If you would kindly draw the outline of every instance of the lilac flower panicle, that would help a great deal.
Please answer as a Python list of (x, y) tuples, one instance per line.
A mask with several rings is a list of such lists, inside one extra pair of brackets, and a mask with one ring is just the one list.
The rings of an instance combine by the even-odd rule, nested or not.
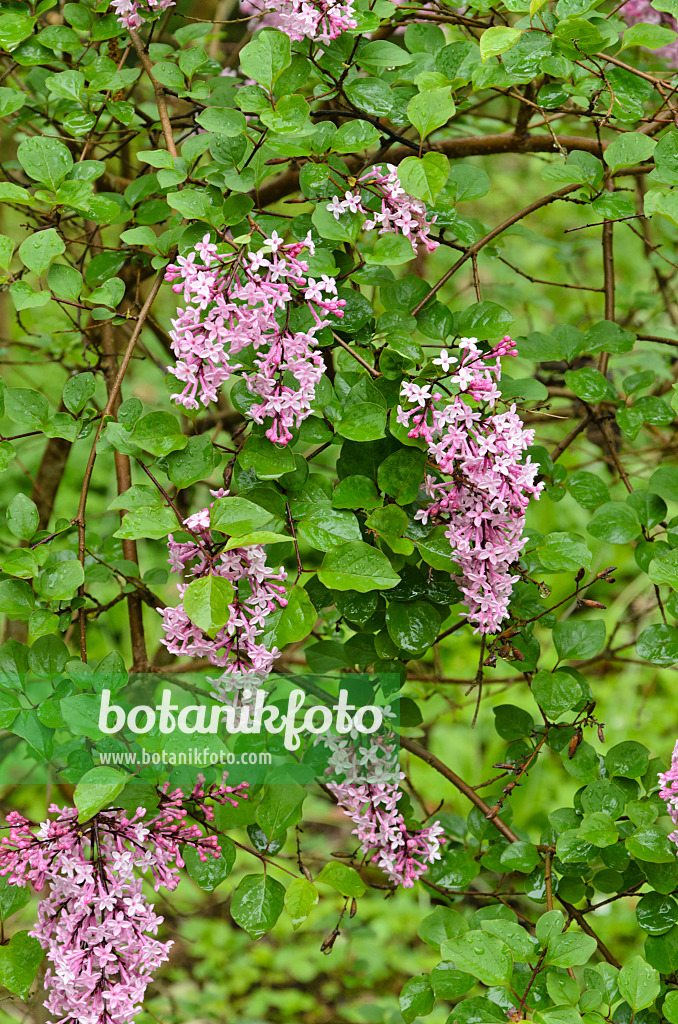
[(49, 966), (45, 975), (46, 1007), (55, 1018), (55, 1024), (130, 1024), (140, 1011), (144, 993), (158, 967), (167, 960), (172, 941), (162, 942), (156, 938), (161, 920), (142, 892), (142, 875), (149, 875), (155, 889), (175, 890), (184, 861), (180, 850), (187, 845), (197, 851), (201, 860), (222, 856), (216, 836), (205, 836), (197, 825), (186, 823), (187, 801), (209, 821), (215, 816), (207, 800), (235, 804), (246, 795), (247, 782), (235, 787), (226, 786), (226, 772), (221, 782), (207, 786), (201, 774), (188, 797), (179, 788), (170, 793), (167, 782), (160, 792), (160, 811), (152, 821), (144, 821), (145, 808), (128, 817), (123, 810), (101, 811), (85, 824), (78, 824), (78, 809), (49, 806), (51, 818), (36, 827), (16, 811), (6, 815), (9, 831), (0, 844), (0, 872), (12, 884), (23, 887), (30, 883), (36, 891), (47, 890), (38, 904), (38, 921), (31, 933), (46, 951)]
[[(179, 309), (170, 334), (177, 364), (169, 370), (185, 387), (171, 397), (190, 410), (216, 401), (218, 388), (242, 367), (237, 356), (248, 348), (255, 353), (255, 371), (242, 373), (249, 391), (260, 400), (250, 407), (248, 414), (257, 424), (272, 421), (265, 434), (273, 443), (286, 444), (292, 440), (291, 427), (298, 427), (310, 414), (316, 385), (324, 373), (323, 357), (317, 349), (317, 333), (332, 322), (328, 317), (342, 317), (345, 300), (337, 298), (336, 281), (324, 274), (319, 281), (311, 277), (304, 254), (314, 255), (310, 232), (305, 241), (286, 245), (275, 231), (258, 251), (221, 255), (207, 233), (192, 253), (167, 267), (166, 280), (173, 282), (173, 291), (182, 294), (186, 307)], [(295, 302), (307, 306), (313, 321), (304, 332), (288, 328), (289, 311)], [(280, 327), (276, 314), (287, 313), (284, 325)], [(286, 379), (286, 372), (296, 381), (296, 389)]]
[[(660, 785), (659, 796), (667, 803), (667, 810), (674, 824), (678, 827), (678, 741), (676, 741), (672, 755), (670, 768), (664, 773), (657, 775)], [(668, 836), (678, 847), (678, 828)]]
[(153, 18), (162, 12), (176, 5), (176, 0), (111, 0), (111, 6), (115, 14), (117, 14), (119, 23), (126, 28), (135, 30), (141, 27), (148, 18)]
[(345, 783), (329, 783), (328, 788), (334, 795), (340, 807), (356, 826), (353, 830), (361, 845), (361, 852), (371, 855), (370, 859), (387, 874), (393, 882), (409, 889), (427, 869), (429, 864), (440, 858), (443, 829), (438, 822), (419, 830), (409, 830), (403, 816), (398, 809), (398, 803), (402, 796), (402, 791), (398, 785), (365, 783), (360, 785)]
[(482, 353), (476, 338), (461, 338), (459, 359), (443, 350), (434, 362), (460, 391), (450, 400), (434, 389), (434, 384), (403, 383), (401, 393), (411, 408), (398, 407), (398, 422), (407, 427), (410, 438), (421, 437), (427, 442), (429, 457), (440, 469), (440, 478), (428, 475), (425, 487), (432, 504), (416, 513), (421, 522), (445, 523), (452, 554), (462, 570), (461, 590), (468, 610), (466, 615), (481, 633), (495, 633), (507, 615), (513, 586), (517, 579), (511, 569), (526, 542), (522, 537), (527, 507), (531, 499), (537, 500), (544, 485), (535, 481), (540, 468), (524, 455), (533, 443), (534, 431), (524, 429), (514, 404), (503, 414), (492, 411), (500, 394), (497, 384), (501, 375), (500, 357), (515, 354), (515, 345), (508, 335), (488, 353)]
[[(430, 253), (440, 244), (429, 236), (429, 232), (436, 218), (434, 214), (428, 221), (425, 204), (407, 193), (401, 186), (395, 165), (386, 164), (383, 170), (372, 167), (359, 178), (354, 192), (346, 191), (342, 200), (336, 195), (326, 208), (338, 220), (347, 211), (364, 213), (368, 218), (364, 226), (366, 230), (378, 229), (379, 234), (394, 233), (405, 235), (412, 244), (413, 253), (417, 254), (420, 244)], [(369, 203), (376, 199), (381, 209), (371, 210)]]
[[(215, 553), (210, 528), (210, 506), (187, 518), (183, 524), (192, 535), (191, 541), (177, 542), (171, 534), (168, 539), (169, 563), (173, 571), (184, 575), (188, 582), (176, 584), (181, 599), (190, 581), (212, 574), (224, 578), (233, 584), (234, 596), (227, 624), (212, 639), (191, 621), (182, 604), (162, 609), (162, 624), (165, 634), (161, 641), (172, 654), (207, 659), (211, 664), (224, 668), (226, 673), (270, 672), (274, 661), (281, 654), (275, 646), (269, 650), (260, 640), (269, 613), (287, 604), (285, 586), (286, 572), (282, 568), (275, 572), (266, 565), (266, 554), (261, 544)], [(226, 492), (221, 490), (212, 492), (215, 497), (223, 497)]]
[(277, 28), (283, 31), (294, 41), (300, 41), (306, 38), (326, 45), (343, 32), (357, 28), (357, 22), (351, 0), (280, 0), (243, 0), (240, 6), (244, 15), (251, 15), (254, 20), (252, 27), (265, 26)]
[(343, 781), (327, 783), (327, 787), (334, 796), (340, 808), (356, 826), (353, 830), (359, 841), (361, 852), (366, 855), (397, 885), (410, 889), (431, 863), (441, 858), (441, 846), (445, 841), (441, 824), (436, 822), (422, 829), (409, 829), (397, 806), (403, 794), (399, 784), (405, 777), (398, 767), (396, 745), (391, 734), (371, 737), (367, 747), (361, 747), (352, 739), (326, 734), (321, 741), (332, 750), (327, 773), (343, 774)]

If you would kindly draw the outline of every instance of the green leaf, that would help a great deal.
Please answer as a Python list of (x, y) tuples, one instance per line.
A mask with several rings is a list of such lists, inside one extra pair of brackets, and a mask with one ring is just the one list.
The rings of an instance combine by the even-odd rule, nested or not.
[(488, 28), (484, 31), (480, 38), (480, 51), (481, 59), (484, 63), (490, 58), (501, 54), (512, 48), (522, 35), (522, 30), (505, 26), (499, 25)]
[(606, 636), (605, 622), (601, 619), (593, 620), (580, 620), (572, 619), (556, 623), (553, 632), (553, 639), (560, 659), (578, 659), (583, 660), (594, 656), (601, 648), (605, 642)]
[(648, 576), (653, 583), (670, 585), (674, 590), (678, 589), (678, 551), (671, 550), (662, 554), (661, 557), (656, 558), (651, 561), (648, 568)]
[(284, 887), (269, 875), (246, 875), (240, 882), (232, 897), (231, 906), (231, 915), (234, 921), (249, 933), (251, 938), (258, 939), (274, 926), (282, 910), (285, 892)]
[(7, 880), (5, 876), (0, 876), (0, 918), (4, 921), (17, 912), (29, 903), (31, 898), (31, 894), (27, 887), (22, 887), (10, 884)]
[(504, 335), (515, 321), (515, 317), (509, 311), (499, 304), (489, 301), (482, 301), (471, 305), (459, 313), (454, 313), (454, 332), (462, 336), (475, 337), (479, 340), (487, 340)]
[(171, 510), (163, 506), (155, 506), (136, 510), (126, 513), (121, 526), (112, 536), (123, 539), (139, 539), (143, 538), (162, 539), (178, 529), (177, 518)]
[(603, 401), (618, 402), (618, 395), (613, 386), (599, 370), (593, 367), (584, 367), (577, 370), (567, 370), (564, 375), (566, 384), (576, 396), (587, 402), (596, 403)]
[(441, 945), (441, 954), (444, 960), (452, 960), (457, 968), (472, 975), (486, 985), (502, 985), (507, 983), (511, 976), (513, 961), (507, 946), (499, 939), (480, 930), (472, 930), (445, 942)]
[(221, 856), (215, 857), (210, 853), (203, 854), (207, 859), (201, 860), (198, 850), (188, 844), (184, 845), (182, 852), (188, 874), (201, 889), (207, 892), (213, 892), (229, 875), (234, 865), (236, 854), (235, 846), (232, 839), (227, 836), (219, 836), (218, 841)]
[(546, 977), (546, 982), (548, 993), (554, 1003), (558, 1004), (567, 1003), (572, 1006), (576, 1006), (580, 997), (580, 989), (579, 985), (575, 979), (565, 975), (558, 975), (553, 972), (549, 972)]
[(257, 33), (253, 39), (243, 47), (240, 53), (240, 65), (243, 75), (253, 79), (270, 90), (284, 69), (291, 64), (291, 48), (289, 36), (283, 32), (266, 29)]
[(572, 931), (556, 935), (549, 940), (545, 962), (553, 966), (565, 968), (584, 965), (588, 962), (597, 947), (596, 938)]
[(281, 649), (290, 643), (294, 643), (305, 639), (310, 633), (316, 621), (317, 613), (311, 602), (307, 592), (300, 584), (287, 593), (287, 604), (282, 608), (267, 617), (267, 627), (262, 641), (268, 646), (275, 646)]
[(447, 123), (450, 118), (454, 115), (456, 108), (449, 86), (425, 90), (415, 95), (409, 102), (407, 106), (407, 114), (410, 121), (418, 131), (421, 139), (423, 140), (434, 131)]
[(369, 265), (374, 264), (380, 266), (395, 266), (404, 264), (412, 260), (414, 256), (412, 244), (407, 236), (395, 234), (385, 234), (378, 237), (371, 248), (364, 253), (365, 262)]
[(302, 806), (306, 796), (306, 791), (302, 786), (292, 783), (287, 784), (275, 783), (266, 787), (264, 795), (256, 810), (255, 820), (269, 839), (273, 839), (300, 820)]
[(38, 940), (29, 935), (27, 931), (19, 931), (12, 936), (8, 944), (0, 946), (0, 984), (24, 1000), (28, 999), (31, 987), (35, 979), (44, 956), (44, 952)]
[(111, 804), (124, 788), (129, 776), (120, 772), (116, 769), (108, 766), (100, 766), (92, 769), (84, 774), (76, 786), (73, 797), (73, 801), (79, 812), (78, 822), (83, 823), (89, 820), (101, 810)]
[(384, 40), (380, 40), (366, 43), (359, 50), (359, 61), (362, 66), (379, 70), (399, 67), (412, 63), (413, 57), (402, 48), (394, 43)]
[(36, 583), (36, 588), (39, 594), (46, 600), (65, 600), (71, 598), (79, 587), (84, 581), (84, 572), (81, 564), (78, 560), (59, 561), (42, 572)]
[(596, 509), (596, 511), (587, 528), (589, 533), (601, 540), (614, 544), (625, 544), (634, 539), (640, 534), (641, 530), (636, 513), (631, 506), (621, 502), (608, 502)]
[(424, 561), (435, 569), (446, 571), (451, 573), (459, 572), (453, 558), (449, 540), (446, 536), (447, 527), (443, 524), (439, 524), (424, 538), (417, 540), (417, 545)]
[(33, 501), (26, 495), (19, 491), (12, 499), (7, 508), (7, 524), (10, 531), (14, 536), (24, 540), (29, 540), (34, 534), (38, 528), (39, 522), (39, 515), (38, 510)]
[(437, 906), (432, 914), (424, 918), (419, 926), (417, 933), (421, 940), (436, 948), (443, 942), (467, 931), (468, 925), (465, 919), (460, 913), (449, 907)]
[(336, 509), (363, 509), (370, 510), (383, 506), (383, 499), (378, 493), (376, 486), (370, 478), (360, 475), (351, 475), (339, 481), (332, 496), (332, 506)]
[(212, 528), (235, 537), (253, 532), (271, 522), (272, 517), (269, 511), (254, 503), (244, 498), (232, 496), (216, 499), (212, 507), (210, 516)]
[(0, 202), (6, 201), (23, 205), (31, 205), (34, 201), (32, 195), (28, 190), (9, 182), (0, 182)]
[(62, 396), (65, 407), (71, 412), (76, 415), (80, 412), (87, 402), (90, 397), (94, 394), (96, 386), (94, 375), (90, 372), (82, 372), (68, 379), (64, 387)]
[(61, 142), (56, 139), (46, 136), (35, 136), (23, 140), (18, 146), (17, 155), (20, 163), (27, 175), (34, 180), (55, 190), (72, 168), (74, 161), (67, 147)]
[(605, 761), (608, 773), (610, 777), (617, 775), (629, 778), (640, 778), (647, 773), (649, 761), (649, 751), (644, 745), (635, 741), (624, 741), (613, 746), (606, 754)]
[(172, 413), (158, 411), (146, 414), (137, 421), (131, 435), (131, 441), (155, 456), (165, 456), (174, 451), (186, 448), (187, 438), (183, 433), (178, 419)]
[(83, 285), (83, 280), (81, 275), (78, 271), (71, 267), (63, 264), (53, 264), (49, 270), (47, 280), (48, 286), (52, 293), (58, 296), (75, 302), (80, 296)]
[(26, 281), (17, 281), (10, 285), (9, 291), (14, 305), (17, 311), (44, 306), (50, 299), (50, 293), (46, 290), (35, 292)]
[(297, 877), (292, 880), (285, 893), (284, 904), (292, 922), (293, 927), (296, 931), (308, 917), (312, 909), (318, 904), (319, 898), (317, 890), (312, 882), (303, 877)]
[(209, 432), (187, 438), (187, 444), (183, 449), (172, 452), (167, 458), (167, 470), (169, 478), (178, 489), (186, 488), (199, 481), (208, 479), (213, 471), (214, 467), (214, 449)]
[(678, 502), (678, 468), (667, 466), (658, 468), (650, 478), (648, 486), (649, 490), (658, 495), (667, 501)]
[(441, 621), (440, 613), (435, 606), (426, 601), (417, 601), (407, 602), (397, 601), (390, 604), (386, 614), (386, 624), (389, 635), (395, 644), (404, 651), (414, 654), (423, 652), (433, 644), (439, 632)]
[(537, 549), (540, 561), (545, 568), (555, 571), (576, 571), (582, 567), (590, 570), (592, 563), (592, 555), (582, 537), (577, 534), (567, 533), (550, 533), (545, 537), (544, 542)]
[(426, 460), (426, 454), (417, 448), (406, 448), (393, 453), (384, 460), (379, 467), (377, 476), (379, 488), (393, 498), (401, 506), (409, 504), (417, 499), (420, 487), (423, 483)]
[[(657, 142), (648, 136), (639, 132), (626, 131), (614, 139), (606, 148), (604, 154), (604, 160), (613, 172), (622, 167), (630, 166), (647, 160), (651, 158)], [(624, 41), (625, 45), (628, 35), (633, 32), (633, 28), (639, 29), (647, 26), (635, 25), (624, 34)], [(651, 26), (655, 29), (660, 26)]]
[(525, 961), (531, 959), (535, 949), (535, 942), (525, 929), (516, 923), (498, 919), (490, 919), (481, 921), (482, 930), (500, 939), (505, 943), (516, 961)]
[(653, 664), (664, 666), (670, 666), (678, 662), (678, 629), (672, 626), (660, 624), (646, 627), (641, 633), (636, 644), (636, 652), (638, 656)]
[(218, 107), (206, 107), (196, 118), (197, 122), (207, 131), (228, 137), (235, 137), (243, 133), (246, 128), (246, 120), (244, 115), (239, 111), (232, 108)]
[(428, 974), (421, 974), (408, 979), (405, 983), (400, 993), (399, 1000), (400, 1011), (404, 1021), (409, 1024), (418, 1017), (427, 1015), (432, 1011), (435, 1003), (435, 997)]
[(633, 45), (640, 46), (654, 50), (673, 45), (676, 40), (676, 32), (667, 26), (656, 24), (641, 23), (632, 25), (624, 31), (622, 39), (622, 50)]
[(47, 269), (56, 257), (65, 252), (65, 243), (52, 227), (29, 236), (22, 242), (19, 248), (19, 256), (26, 267), (39, 275)]
[(642, 957), (637, 955), (621, 968), (618, 980), (620, 994), (629, 1004), (634, 1013), (653, 1004), (660, 991), (660, 980), (658, 971), (647, 963)]
[(315, 882), (324, 882), (344, 896), (354, 898), (362, 896), (366, 891), (366, 887), (355, 868), (343, 863), (335, 861), (326, 862)]
[(678, 921), (678, 904), (672, 896), (653, 892), (643, 895), (636, 906), (636, 916), (640, 927), (651, 935), (660, 935), (670, 930)]
[(415, 157), (408, 157), (398, 165), (398, 177), (402, 186), (407, 193), (427, 203), (433, 203), (447, 181), (450, 170), (449, 160), (444, 154), (432, 152), (424, 153), (423, 158)]
[(210, 574), (192, 581), (186, 588), (182, 601), (185, 612), (192, 621), (209, 636), (214, 638), (221, 628), (229, 621), (234, 592), (232, 584), (223, 577)]
[(338, 153), (354, 153), (370, 147), (376, 145), (380, 138), (380, 132), (368, 121), (356, 120), (342, 124), (332, 138), (331, 151)]
[(23, 14), (15, 13), (8, 13), (0, 17), (0, 48), (10, 53), (25, 39), (32, 34), (36, 19)]
[(238, 458), (239, 462), (245, 470), (253, 470), (261, 480), (275, 479), (289, 472), (293, 472), (295, 468), (294, 456), (289, 447), (280, 448), (266, 438), (259, 435), (249, 435)]
[(394, 572), (388, 559), (380, 550), (361, 541), (354, 541), (338, 545), (327, 552), (318, 573), (318, 578), (328, 588), (342, 591), (353, 590), (364, 593), (374, 590), (391, 589), (399, 583), (400, 577)]
[(661, 829), (653, 824), (639, 828), (625, 840), (626, 849), (641, 861), (657, 864), (668, 863), (674, 863), (676, 858), (676, 849)]
[(534, 869), (539, 861), (539, 856), (536, 848), (532, 843), (521, 841), (509, 844), (503, 851), (500, 858), (500, 862), (502, 866), (507, 872), (516, 871), (528, 874)]
[(551, 939), (562, 932), (565, 921), (563, 913), (559, 910), (552, 910), (546, 912), (539, 917), (536, 924), (535, 929), (537, 939), (542, 947), (547, 946)]

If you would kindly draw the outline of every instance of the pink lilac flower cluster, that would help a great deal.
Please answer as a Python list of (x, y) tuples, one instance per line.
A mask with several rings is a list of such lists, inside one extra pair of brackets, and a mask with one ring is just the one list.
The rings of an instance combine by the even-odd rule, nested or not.
[[(212, 664), (224, 668), (229, 673), (270, 672), (274, 661), (281, 654), (275, 646), (270, 650), (258, 640), (264, 630), (267, 616), (277, 608), (287, 604), (283, 582), (286, 578), (285, 570), (272, 571), (266, 564), (266, 553), (260, 544), (221, 552), (213, 539), (210, 528), (210, 505), (184, 520), (184, 525), (193, 538), (187, 541), (175, 541), (173, 534), (168, 537), (169, 561), (172, 570), (191, 578), (187, 583), (176, 585), (182, 599), (189, 581), (210, 575), (226, 578), (234, 586), (234, 599), (230, 606), (228, 621), (212, 639), (190, 619), (182, 604), (161, 610), (165, 636), (161, 641), (172, 654), (205, 658)], [(224, 496), (224, 491), (211, 492), (217, 497)]]
[(434, 361), (459, 392), (450, 399), (444, 396), (430, 384), (403, 383), (401, 394), (411, 405), (409, 409), (398, 408), (398, 422), (409, 428), (409, 437), (427, 441), (429, 458), (438, 466), (443, 480), (427, 475), (426, 490), (432, 504), (416, 513), (419, 520), (446, 523), (452, 552), (461, 569), (467, 616), (481, 633), (495, 633), (507, 615), (512, 590), (517, 578), (511, 571), (526, 541), (522, 537), (526, 509), (531, 498), (537, 500), (544, 485), (535, 481), (540, 468), (525, 454), (533, 443), (534, 431), (524, 429), (514, 404), (504, 413), (493, 412), (499, 393), (497, 384), (501, 376), (500, 356), (515, 355), (515, 347), (509, 335), (489, 352), (482, 352), (476, 338), (462, 338), (459, 343), (460, 359), (452, 356), (444, 349)]
[(176, 0), (111, 0), (111, 6), (118, 17), (118, 21), (123, 27), (136, 30), (142, 26), (145, 21), (156, 17), (162, 12), (176, 5)]
[[(383, 870), (393, 882), (408, 889), (428, 869), (428, 865), (440, 859), (443, 827), (437, 822), (421, 830), (410, 830), (397, 806), (403, 794), (399, 784), (342, 782), (327, 784), (339, 806), (355, 825), (353, 832), (360, 842), (362, 854), (370, 854), (370, 860)], [(405, 776), (401, 772), (399, 781)]]
[[(256, 422), (273, 421), (265, 434), (274, 443), (287, 444), (292, 438), (291, 430), (310, 415), (316, 385), (323, 374), (323, 359), (317, 348), (317, 332), (331, 323), (327, 316), (342, 317), (345, 301), (337, 298), (336, 281), (324, 274), (319, 281), (311, 277), (303, 254), (314, 255), (314, 245), (309, 234), (303, 242), (284, 243), (275, 231), (257, 251), (220, 254), (207, 233), (189, 256), (169, 265), (166, 274), (175, 292), (182, 293), (186, 305), (172, 322), (172, 348), (177, 358), (177, 366), (169, 369), (185, 386), (182, 392), (171, 396), (190, 410), (217, 400), (217, 388), (243, 366), (236, 361), (238, 354), (249, 348), (256, 353), (254, 372), (242, 372), (249, 391), (261, 400), (249, 409), (249, 416)], [(288, 327), (292, 306), (304, 305), (311, 315), (306, 330), (292, 330)]]
[(144, 993), (156, 969), (167, 959), (172, 942), (161, 943), (156, 937), (161, 920), (142, 892), (142, 875), (150, 872), (155, 890), (176, 888), (184, 861), (180, 850), (187, 845), (197, 850), (201, 860), (222, 855), (215, 836), (204, 836), (199, 826), (186, 824), (187, 802), (193, 800), (199, 811), (207, 798), (236, 803), (242, 787), (227, 787), (224, 782), (206, 788), (200, 775), (193, 791), (187, 798), (181, 790), (161, 794), (160, 811), (155, 819), (144, 823), (145, 809), (140, 807), (130, 818), (121, 810), (101, 811), (83, 825), (78, 823), (78, 809), (49, 806), (49, 813), (55, 815), (37, 828), (16, 811), (7, 816), (9, 832), (0, 845), (0, 872), (12, 884), (23, 887), (30, 883), (36, 891), (48, 890), (38, 905), (38, 923), (30, 933), (45, 948), (50, 965), (45, 975), (46, 1007), (64, 1024), (130, 1024), (140, 1009)]
[[(319, 740), (331, 750), (326, 775), (344, 775), (343, 781), (326, 783), (340, 808), (355, 824), (353, 831), (360, 841), (362, 854), (369, 854), (372, 862), (377, 864), (395, 884), (408, 888), (428, 869), (428, 865), (440, 859), (443, 828), (438, 822), (419, 830), (409, 829), (398, 807), (402, 794), (400, 784), (405, 775), (399, 770), (397, 748), (391, 730), (386, 733), (370, 736), (366, 745), (361, 745), (358, 735), (347, 737), (326, 733)], [(384, 711), (384, 718), (393, 717), (388, 706)]]
[[(621, 8), (620, 12), (628, 26), (640, 23), (659, 24), (678, 32), (678, 21), (670, 14), (656, 10), (651, 4), (650, 0), (627, 0)], [(665, 60), (671, 67), (678, 67), (678, 39), (668, 45), (653, 51), (658, 57)]]
[[(378, 227), (379, 234), (396, 233), (405, 235), (410, 241), (415, 255), (421, 245), (430, 253), (440, 245), (427, 234), (436, 219), (435, 214), (428, 221), (425, 204), (407, 193), (401, 186), (395, 165), (386, 164), (384, 170), (372, 167), (359, 178), (355, 191), (346, 191), (343, 200), (336, 195), (327, 207), (337, 220), (347, 211), (364, 213), (368, 218), (364, 226), (367, 231)], [(380, 209), (371, 209), (375, 199), (380, 205)]]
[[(667, 810), (674, 824), (678, 826), (678, 740), (673, 750), (670, 768), (664, 773), (660, 773), (658, 777), (660, 785), (659, 795), (667, 804)], [(678, 847), (678, 828), (668, 836)]]
[(356, 28), (357, 24), (351, 0), (272, 0), (244, 0), (241, 4), (242, 13), (256, 18), (256, 25), (273, 27), (283, 30), (293, 41), (300, 41), (307, 38), (320, 43), (327, 44), (339, 36), (342, 32)]

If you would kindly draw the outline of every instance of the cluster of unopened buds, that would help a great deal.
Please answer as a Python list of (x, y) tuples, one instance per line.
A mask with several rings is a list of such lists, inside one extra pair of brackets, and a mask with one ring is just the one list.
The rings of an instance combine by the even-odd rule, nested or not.
[(156, 18), (162, 12), (175, 6), (177, 0), (111, 0), (111, 7), (118, 16), (119, 23), (125, 28), (135, 30), (141, 27), (145, 21)]
[[(344, 300), (337, 298), (336, 281), (325, 274), (318, 280), (310, 276), (306, 257), (315, 254), (310, 232), (304, 241), (285, 244), (275, 230), (256, 251), (239, 250), (221, 255), (208, 233), (189, 255), (168, 266), (166, 276), (176, 293), (182, 293), (186, 307), (179, 309), (170, 334), (177, 364), (169, 370), (186, 386), (171, 397), (190, 410), (217, 400), (218, 387), (240, 370), (250, 392), (259, 399), (247, 413), (257, 424), (272, 421), (265, 434), (271, 441), (285, 445), (292, 440), (291, 427), (298, 426), (310, 415), (316, 386), (324, 371), (323, 357), (317, 349), (317, 333), (343, 315)], [(236, 357), (248, 349), (253, 355), (254, 370), (247, 373)], [(304, 326), (290, 327), (290, 316), (306, 311)]]
[(252, 16), (254, 20), (253, 27), (266, 26), (282, 29), (293, 41), (300, 41), (307, 38), (317, 43), (327, 44), (344, 32), (358, 27), (351, 0), (265, 0), (243, 0), (240, 5), (243, 14)]
[[(190, 581), (210, 575), (222, 577), (234, 586), (234, 598), (230, 606), (228, 622), (212, 638), (190, 619), (181, 602), (177, 607), (164, 608), (162, 612), (164, 635), (162, 642), (172, 654), (207, 659), (210, 664), (224, 668), (226, 673), (269, 672), (279, 652), (275, 646), (269, 650), (260, 640), (268, 614), (287, 604), (284, 582), (286, 575), (284, 568), (274, 572), (267, 566), (264, 548), (260, 544), (221, 552), (210, 531), (210, 505), (184, 520), (185, 529), (192, 535), (189, 541), (177, 541), (172, 534), (168, 537), (169, 563), (174, 571), (183, 575), (187, 582), (176, 585), (181, 599)], [(225, 492), (221, 490), (211, 492), (216, 497), (222, 497)]]
[(481, 633), (495, 633), (508, 614), (508, 607), (516, 577), (512, 570), (526, 541), (522, 537), (526, 510), (531, 498), (537, 500), (544, 485), (535, 481), (540, 468), (525, 455), (534, 441), (534, 430), (525, 430), (513, 404), (506, 412), (494, 412), (501, 373), (500, 357), (515, 354), (515, 347), (509, 335), (487, 352), (482, 351), (476, 338), (462, 338), (459, 342), (460, 357), (453, 357), (444, 349), (433, 363), (439, 366), (447, 385), (459, 391), (450, 398), (432, 384), (403, 383), (401, 393), (411, 407), (398, 409), (398, 422), (408, 428), (408, 437), (425, 439), (430, 459), (439, 467), (440, 477), (426, 476), (426, 491), (432, 502), (416, 514), (420, 521), (446, 524), (453, 557), (461, 569), (467, 616)]
[(417, 254), (420, 244), (430, 253), (440, 244), (429, 236), (429, 232), (436, 218), (434, 214), (428, 221), (425, 204), (407, 193), (401, 186), (395, 166), (386, 163), (383, 170), (372, 166), (358, 179), (354, 191), (346, 191), (343, 199), (336, 195), (327, 208), (338, 221), (344, 212), (364, 213), (368, 218), (364, 225), (365, 230), (378, 229), (379, 234), (394, 233), (405, 235), (412, 244), (413, 253)]
[(9, 832), (0, 845), (0, 872), (13, 885), (47, 891), (38, 904), (38, 923), (30, 934), (41, 943), (50, 965), (45, 974), (46, 1008), (64, 1024), (130, 1024), (141, 1008), (141, 1001), (155, 970), (167, 959), (171, 942), (160, 942), (156, 937), (162, 920), (142, 892), (142, 877), (150, 874), (155, 890), (176, 888), (186, 846), (195, 849), (202, 861), (222, 855), (215, 836), (204, 835), (199, 825), (186, 823), (188, 810), (207, 821), (213, 813), (206, 800), (236, 804), (247, 784), (227, 787), (225, 774), (221, 782), (207, 786), (200, 775), (192, 792), (161, 790), (159, 811), (154, 818), (145, 822), (146, 810), (141, 807), (129, 816), (119, 809), (101, 811), (82, 825), (78, 820), (78, 809), (49, 806), (52, 817), (37, 827), (17, 812), (7, 815)]
[(409, 828), (398, 806), (403, 794), (400, 785), (405, 776), (399, 769), (396, 746), (391, 733), (379, 736), (373, 736), (365, 747), (361, 746), (354, 737), (341, 737), (326, 733), (321, 741), (332, 751), (326, 771), (328, 775), (342, 774), (343, 781), (326, 783), (340, 808), (354, 823), (353, 834), (359, 839), (361, 852), (380, 868), (394, 884), (409, 888), (441, 855), (443, 828), (437, 821), (423, 829)]

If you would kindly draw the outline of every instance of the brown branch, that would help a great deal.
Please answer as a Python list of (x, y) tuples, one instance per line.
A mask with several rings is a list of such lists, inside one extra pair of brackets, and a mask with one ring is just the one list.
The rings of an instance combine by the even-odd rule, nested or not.
[(416, 316), (426, 305), (429, 301), (451, 278), (468, 260), (473, 258), (483, 247), (510, 227), (535, 211), (566, 196), (570, 193), (580, 188), (580, 185), (569, 185), (559, 190), (542, 197), (503, 221), (471, 246), (467, 250), (430, 290), (426, 296), (413, 308), (412, 315)]
[[(84, 569), (85, 553), (86, 505), (97, 452), (97, 447), (107, 417), (111, 415), (138, 340), (151, 307), (164, 280), (164, 270), (160, 270), (141, 310), (114, 381), (109, 391), (107, 401), (99, 421), (86, 466), (81, 489), (77, 513), (73, 521), (78, 527), (78, 553), (79, 559)], [(87, 662), (86, 625), (86, 614), (83, 606), (80, 610), (79, 619), (80, 651), (82, 661)], [(84, 597), (84, 584), (80, 589), (80, 594)]]
[(588, 425), (592, 418), (592, 414), (589, 410), (579, 422), (556, 446), (551, 453), (551, 458), (554, 463), (557, 460), (577, 437)]
[[(559, 148), (566, 151), (585, 151), (600, 156), (600, 146), (597, 139), (578, 136), (555, 136), (541, 134), (520, 138), (513, 132), (479, 136), (472, 136), (443, 140), (434, 147), (452, 159), (464, 159), (471, 156), (490, 155), (513, 152), (518, 153), (557, 153)], [(289, 171), (250, 195), (261, 208), (276, 202), (297, 190), (299, 183), (299, 171)], [(398, 146), (389, 151), (388, 161), (396, 165), (412, 153), (406, 146)], [(350, 157), (345, 160), (351, 172), (361, 166), (359, 157)], [(604, 148), (608, 143), (602, 142)]]
[(414, 740), (401, 735), (399, 739), (400, 745), (428, 764), (449, 781), (475, 805), (505, 838), (512, 842), (518, 842), (519, 838), (499, 816), (492, 816), (492, 809), (472, 788), (437, 757)]
[[(132, 667), (133, 671), (142, 672), (146, 670), (148, 663), (143, 620), (143, 602), (137, 589), (127, 595), (128, 613), (133, 660)], [(109, 397), (114, 391), (117, 375), (117, 352), (111, 324), (104, 324), (101, 329), (102, 367)], [(132, 480), (129, 456), (115, 450), (114, 457), (118, 494), (122, 494), (132, 486)], [(139, 566), (136, 541), (123, 538), (122, 543), (123, 558)], [(116, 416), (122, 400), (121, 387), (114, 395), (111, 413)], [(120, 514), (121, 521), (125, 513), (121, 509)]]
[(145, 50), (144, 45), (137, 31), (129, 28), (129, 34), (135, 49), (145, 71), (153, 87), (160, 121), (165, 139), (168, 152), (175, 158), (178, 156), (174, 140), (172, 128), (167, 108), (165, 91), (162, 85), (158, 82), (153, 73), (153, 66)]

